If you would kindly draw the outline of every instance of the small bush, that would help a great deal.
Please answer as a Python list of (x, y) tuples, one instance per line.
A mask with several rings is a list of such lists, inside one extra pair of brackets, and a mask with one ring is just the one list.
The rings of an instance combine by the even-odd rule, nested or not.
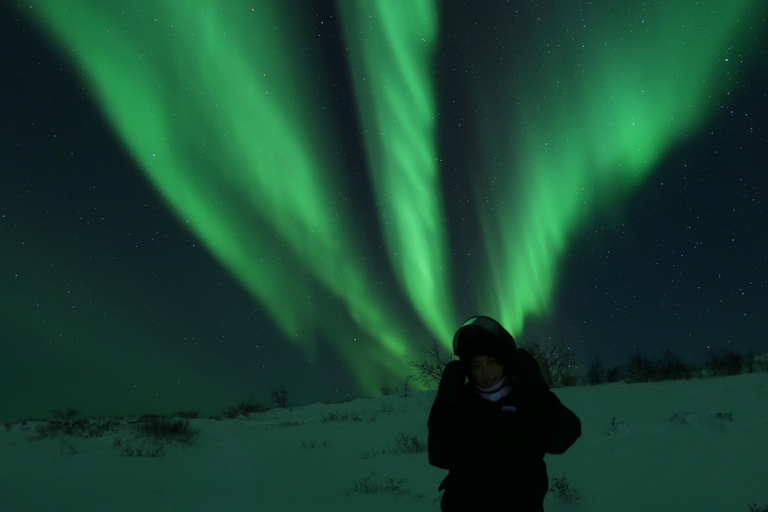
[(622, 380), (623, 376), (622, 369), (618, 366), (613, 366), (606, 371), (606, 382), (611, 383), (618, 382)]
[(767, 504), (763, 506), (759, 506), (754, 502), (752, 502), (749, 506), (749, 511), (747, 512), (768, 512), (768, 502)]
[(743, 366), (746, 373), (754, 373), (756, 370), (756, 357), (753, 351), (750, 351), (744, 358)]
[(417, 453), (427, 451), (427, 445), (420, 440), (416, 435), (408, 435), (402, 432), (399, 436), (395, 438), (396, 448), (392, 453)]
[(768, 372), (768, 352), (759, 356), (754, 356), (754, 372)]
[(415, 499), (422, 499), (423, 495), (409, 490), (404, 487), (405, 480), (389, 478), (383, 485), (372, 480), (376, 473), (372, 471), (369, 475), (356, 484), (352, 490), (346, 493), (347, 495), (355, 493), (360, 494), (368, 494), (375, 495), (381, 492), (393, 494), (397, 497), (405, 496), (409, 496)]
[(404, 384), (399, 393), (400, 398), (408, 398), (410, 395), (411, 391), (409, 386), (409, 382), (411, 379), (410, 375), (409, 377), (406, 377)]
[(635, 383), (648, 382), (652, 381), (657, 370), (653, 361), (642, 354), (636, 354), (631, 356), (627, 365), (627, 368), (625, 380), (629, 383)]
[(553, 478), (550, 485), (549, 491), (553, 493), (557, 498), (566, 503), (575, 503), (581, 500), (581, 495), (566, 478), (564, 475), (562, 478)]
[(35, 427), (35, 431), (38, 439), (52, 438), (61, 435), (65, 435), (74, 437), (87, 438), (99, 437), (117, 429), (120, 425), (119, 420), (112, 418), (106, 418), (86, 419), (82, 418), (80, 419), (70, 419), (66, 420), (58, 419), (48, 421), (44, 421)]
[(654, 376), (654, 380), (687, 380), (691, 378), (691, 368), (686, 364), (682, 360), (679, 356), (667, 350), (663, 354), (662, 359), (655, 364), (656, 373)]
[(252, 413), (258, 413), (265, 412), (267, 408), (250, 398), (249, 400), (241, 402), (235, 406), (231, 406), (223, 413), (226, 418), (235, 418), (241, 416), (246, 416)]
[(165, 443), (152, 440), (135, 439), (132, 441), (124, 441), (120, 438), (116, 438), (113, 442), (113, 449), (120, 451), (120, 455), (126, 457), (144, 457), (157, 458), (164, 455)]
[(741, 354), (731, 350), (723, 350), (718, 352), (710, 352), (710, 359), (707, 366), (713, 376), (729, 376), (741, 374), (743, 370), (744, 358)]
[(324, 448), (329, 446), (327, 440), (323, 440), (322, 444), (320, 444), (312, 438), (308, 443), (303, 440), (301, 442), (303, 448), (313, 449), (318, 447), (322, 447)]
[(287, 391), (284, 385), (282, 385), (276, 388), (271, 388), (270, 392), (270, 396), (272, 401), (276, 407), (283, 408), (287, 408)]
[(603, 383), (605, 380), (605, 373), (602, 362), (599, 358), (595, 358), (591, 364), (586, 375), (586, 380), (589, 385), (597, 385)]
[(557, 342), (553, 341), (541, 342), (534, 338), (521, 342), (520, 347), (528, 351), (534, 358), (538, 362), (543, 365), (549, 374), (549, 385), (556, 388), (561, 387), (572, 386), (576, 384), (576, 380), (572, 373), (575, 367), (575, 353), (562, 341)]
[(407, 364), (410, 370), (409, 379), (414, 379), (421, 383), (427, 389), (436, 390), (442, 377), (442, 373), (448, 363), (454, 359), (450, 353), (442, 348), (434, 339), (431, 346), (425, 347), (420, 350), (418, 358), (407, 358)]
[(617, 418), (613, 418), (612, 421), (611, 426), (608, 433), (609, 436), (618, 436), (626, 433), (630, 428), (630, 424), (623, 420), (617, 420)]
[(321, 416), (321, 423), (324, 423), (337, 420), (341, 418), (340, 417), (338, 411), (334, 411), (334, 412), (323, 413)]
[(191, 445), (201, 431), (190, 427), (188, 419), (153, 417), (149, 417), (136, 423), (135, 429), (138, 434), (148, 437), (160, 442), (176, 442), (183, 445)]

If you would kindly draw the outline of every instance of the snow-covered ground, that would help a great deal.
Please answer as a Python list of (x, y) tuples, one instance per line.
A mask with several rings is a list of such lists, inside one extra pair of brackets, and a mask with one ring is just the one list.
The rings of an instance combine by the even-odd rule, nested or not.
[[(434, 394), (417, 391), (407, 398), (388, 396), (339, 404), (323, 404), (275, 410), (238, 419), (193, 419), (189, 423), (200, 432), (193, 446), (167, 445), (161, 457), (127, 457), (114, 443), (114, 438), (131, 439), (128, 429), (89, 439), (62, 435), (33, 441), (38, 422), (17, 423), (0, 430), (0, 511), (394, 511), (401, 512), (439, 510), (438, 485), (447, 472), (428, 465), (426, 452), (398, 453), (398, 436), (412, 441), (415, 435), (426, 445), (426, 421)], [(547, 456), (550, 478), (565, 478), (582, 497), (578, 504), (565, 504), (550, 492), (544, 505), (548, 511), (631, 512), (747, 512), (751, 501), (761, 506), (768, 504), (768, 372), (703, 380), (677, 381), (642, 384), (617, 384), (559, 389), (554, 392), (582, 419), (583, 435), (564, 456)]]

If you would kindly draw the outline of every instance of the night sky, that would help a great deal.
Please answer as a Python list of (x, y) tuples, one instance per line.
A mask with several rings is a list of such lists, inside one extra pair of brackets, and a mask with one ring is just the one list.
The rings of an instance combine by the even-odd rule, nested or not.
[(668, 349), (699, 365), (713, 349), (763, 353), (768, 349), (768, 263), (766, 215), (768, 196), (768, 5), (756, 0), (685, 2), (482, 2), (219, 2), (92, 1), (0, 3), (2, 133), (0, 157), (0, 385), (3, 390), (0, 420), (46, 415), (70, 406), (87, 414), (166, 413), (187, 408), (213, 414), (251, 395), (267, 403), (270, 387), (285, 385), (292, 405), (373, 395), (382, 384), (401, 385), (407, 372), (405, 360), (436, 339), (447, 348), (454, 330), (472, 314), (496, 317), (520, 340), (567, 343), (584, 368), (595, 356), (612, 366), (639, 352), (655, 358)]

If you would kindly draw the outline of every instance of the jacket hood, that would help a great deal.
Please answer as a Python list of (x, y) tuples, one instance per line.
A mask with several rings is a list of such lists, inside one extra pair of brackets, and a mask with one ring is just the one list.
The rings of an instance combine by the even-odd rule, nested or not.
[(468, 361), (477, 356), (484, 355), (494, 356), (501, 359), (504, 363), (508, 363), (511, 354), (516, 348), (515, 340), (509, 332), (495, 320), (486, 316), (474, 316), (466, 321), (455, 333), (453, 341), (454, 354), (464, 361)]

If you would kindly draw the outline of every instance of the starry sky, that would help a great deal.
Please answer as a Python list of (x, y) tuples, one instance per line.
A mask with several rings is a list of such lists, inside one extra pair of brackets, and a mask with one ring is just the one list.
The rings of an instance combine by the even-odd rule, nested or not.
[(375, 394), (382, 384), (401, 385), (407, 372), (406, 359), (435, 341), (448, 348), (453, 331), (472, 314), (493, 315), (520, 340), (565, 343), (576, 352), (581, 370), (596, 356), (612, 366), (639, 352), (655, 358), (667, 349), (698, 365), (714, 350), (767, 351), (768, 340), (768, 253), (766, 247), (768, 112), (768, 7), (756, 0), (685, 2), (484, 2), (387, 1), (183, 2), (73, 0), (0, 4), (3, 120), (0, 159), (0, 385), (5, 390), (0, 419), (17, 419), (71, 406), (87, 414), (166, 413), (188, 408), (212, 414), (250, 396), (266, 403), (270, 388), (285, 385), (291, 404), (325, 402)]

